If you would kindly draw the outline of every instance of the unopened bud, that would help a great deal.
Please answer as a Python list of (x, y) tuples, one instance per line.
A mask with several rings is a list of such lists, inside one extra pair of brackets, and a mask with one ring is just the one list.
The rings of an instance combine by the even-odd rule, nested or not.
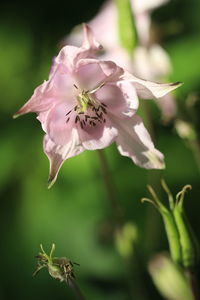
[(194, 300), (194, 296), (193, 296), (190, 288), (186, 278), (183, 273), (180, 267), (176, 264), (166, 255), (162, 254), (163, 255), (158, 255), (151, 260), (149, 264), (148, 269), (154, 283), (161, 295), (167, 299), (172, 300)]
[(117, 230), (115, 238), (115, 241), (117, 249), (121, 256), (127, 258), (133, 255), (135, 244), (138, 238), (138, 233), (137, 228), (134, 224), (130, 223), (126, 223), (123, 227)]
[(199, 263), (199, 245), (194, 233), (188, 220), (184, 210), (183, 205), (184, 198), (186, 191), (191, 189), (191, 185), (187, 185), (183, 187), (183, 189), (177, 194), (176, 199), (176, 201), (175, 206), (173, 212), (176, 224), (179, 232), (181, 248), (182, 250), (182, 265), (186, 268), (191, 268), (195, 266)]
[(183, 139), (190, 140), (194, 140), (196, 138), (196, 134), (194, 129), (192, 125), (189, 123), (185, 121), (178, 119), (175, 123), (175, 128), (179, 136)]
[(198, 242), (190, 225), (184, 211), (183, 206), (184, 197), (187, 190), (191, 189), (191, 186), (189, 185), (184, 186), (182, 190), (176, 195), (176, 200), (175, 200), (168, 187), (164, 180), (161, 181), (162, 186), (168, 196), (169, 208), (165, 207), (159, 199), (157, 195), (151, 186), (147, 186), (152, 196), (152, 199), (144, 198), (143, 197), (142, 201), (146, 201), (151, 203), (157, 208), (161, 215), (163, 219), (165, 227), (166, 234), (168, 239), (171, 256), (174, 262), (178, 263), (185, 268), (192, 268), (196, 267), (199, 262), (200, 255), (199, 246)]

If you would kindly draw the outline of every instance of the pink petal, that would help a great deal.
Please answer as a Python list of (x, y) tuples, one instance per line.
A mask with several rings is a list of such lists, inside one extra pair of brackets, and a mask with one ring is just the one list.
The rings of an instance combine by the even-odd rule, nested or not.
[(138, 107), (138, 99), (135, 88), (134, 87), (131, 83), (127, 82), (124, 82), (120, 81), (122, 82), (110, 83), (109, 83), (99, 89), (95, 94), (95, 98), (100, 102), (106, 105), (109, 112), (119, 117), (131, 116), (134, 114)]
[(96, 126), (94, 126), (88, 125), (83, 127), (83, 130), (80, 126), (79, 130), (79, 136), (81, 141), (84, 148), (88, 150), (92, 150), (101, 149), (106, 147), (110, 145), (115, 139), (118, 133), (118, 131), (111, 123), (109, 119), (110, 118), (105, 117), (105, 124), (104, 122), (102, 123), (96, 122)]
[(43, 148), (44, 146), (44, 151), (48, 158), (50, 163), (50, 167), (48, 183), (49, 183), (49, 188), (53, 185), (56, 180), (59, 171), (61, 167), (65, 160), (69, 158), (77, 155), (84, 151), (84, 149), (80, 144), (78, 136), (77, 131), (73, 129), (71, 142), (70, 140), (66, 145), (63, 146), (55, 144), (49, 137), (48, 135), (45, 135), (44, 139)]
[(78, 60), (82, 58), (86, 58), (88, 54), (88, 50), (85, 49), (72, 46), (64, 46), (60, 51), (58, 55), (55, 59), (55, 61), (57, 64), (61, 64), (65, 65), (70, 72), (73, 72), (74, 69)]
[(126, 80), (133, 83), (139, 97), (142, 98), (146, 99), (151, 98), (158, 98), (162, 97), (168, 93), (181, 86), (184, 83), (179, 82), (173, 83), (167, 83), (162, 84), (140, 79), (127, 72), (126, 72), (120, 77), (124, 80)]
[(135, 49), (134, 56), (134, 74), (142, 78), (154, 80), (157, 78), (161, 78), (166, 76), (167, 75), (171, 72), (171, 67), (170, 58), (166, 51), (161, 47), (157, 44), (153, 44), (148, 48), (141, 46), (140, 46)]
[[(117, 31), (117, 15), (116, 8), (113, 2), (114, 1), (106, 1), (98, 13), (94, 18), (93, 20), (89, 22), (89, 25), (92, 29), (95, 35), (100, 41), (103, 46), (108, 50), (108, 48), (112, 48), (113, 46), (118, 44)], [(81, 26), (79, 25), (72, 30), (72, 32), (63, 40), (62, 44), (64, 45), (69, 44), (77, 46), (80, 46), (82, 39), (81, 30)], [(88, 44), (94, 44), (96, 48), (98, 47), (98, 43), (96, 46), (96, 40), (95, 43), (93, 42), (88, 42)], [(89, 46), (92, 48), (94, 47)], [(85, 40), (87, 40), (86, 37)], [(90, 40), (92, 39), (87, 39)], [(84, 47), (84, 42), (83, 45)]]
[(55, 63), (60, 64), (64, 64), (72, 73), (76, 67), (77, 62), (82, 59), (89, 58), (93, 58), (95, 54), (96, 51), (102, 49), (102, 47), (96, 40), (94, 36), (92, 31), (88, 25), (84, 24), (83, 27), (84, 34), (84, 38), (83, 43), (81, 47), (67, 46), (63, 47), (56, 58), (55, 59)]
[(100, 85), (109, 81), (113, 81), (119, 78), (119, 77), (123, 72), (123, 70), (117, 66), (114, 62), (108, 61), (101, 61), (94, 59), (84, 59), (80, 60), (77, 66), (77, 74), (76, 72), (78, 79), (80, 88), (82, 89), (91, 91), (99, 87)]
[(162, 114), (162, 118), (164, 122), (168, 122), (173, 118), (174, 118), (177, 112), (177, 108), (175, 100), (172, 95), (168, 94), (170, 95), (166, 95), (158, 100), (157, 103), (160, 109)]
[(50, 79), (39, 86), (35, 89), (34, 93), (28, 102), (17, 111), (14, 117), (18, 117), (20, 115), (31, 112), (41, 113), (46, 111), (53, 107), (56, 103), (61, 102), (66, 99), (66, 98), (70, 93), (73, 94), (75, 80), (68, 71), (62, 64), (58, 65), (57, 66), (54, 61), (52, 70), (50, 72)]
[(48, 82), (46, 81), (44, 81), (44, 83), (37, 87), (35, 90), (33, 95), (28, 102), (24, 105), (15, 113), (14, 118), (15, 118), (23, 114), (31, 112), (36, 112), (44, 110), (45, 108), (51, 104), (51, 99), (49, 98), (44, 101), (44, 95)]
[(106, 50), (111, 49), (117, 45), (119, 44), (118, 37), (118, 26), (117, 28), (118, 18), (116, 6), (113, 2), (114, 1), (104, 1), (104, 2), (100, 9), (98, 13), (89, 23), (89, 24), (94, 31), (96, 37), (97, 35), (101, 43)]
[(141, 167), (149, 169), (162, 169), (165, 167), (163, 154), (155, 148), (150, 136), (145, 127), (140, 117), (134, 115), (133, 117), (122, 120), (113, 119), (113, 123), (114, 122), (119, 132), (118, 136), (116, 139), (117, 146), (120, 153), (124, 156), (130, 157), (134, 162), (136, 164)]
[(92, 30), (91, 29), (87, 24), (83, 24), (84, 36), (84, 38), (82, 46), (84, 48), (95, 51), (103, 49), (102, 48), (102, 47), (99, 42), (97, 42), (94, 35)]
[(59, 64), (55, 67), (54, 67), (50, 74), (50, 78), (48, 82), (48, 90), (45, 92), (52, 96), (50, 97), (55, 97), (57, 103), (61, 98), (64, 100), (75, 92), (74, 84), (76, 84), (76, 79), (70, 71), (66, 66), (62, 64)]
[(43, 128), (45, 131), (49, 136), (54, 143), (64, 146), (66, 144), (70, 141), (72, 134), (72, 130), (74, 126), (75, 122), (75, 114), (73, 110), (74, 106), (75, 106), (73, 102), (74, 101), (67, 101), (59, 104), (52, 108), (45, 120), (43, 119), (42, 118), (43, 124)]
[(132, 7), (136, 14), (142, 13), (146, 11), (150, 11), (164, 4), (170, 0), (167, 0), (136, 0), (131, 0)]

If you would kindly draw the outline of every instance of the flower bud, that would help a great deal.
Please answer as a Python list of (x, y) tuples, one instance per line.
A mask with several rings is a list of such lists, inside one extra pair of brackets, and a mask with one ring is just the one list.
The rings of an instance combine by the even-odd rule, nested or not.
[(175, 123), (175, 128), (179, 136), (183, 139), (185, 139), (191, 141), (195, 139), (196, 139), (196, 134), (194, 129), (192, 125), (189, 123), (185, 121), (178, 119), (177, 119)]
[(199, 262), (199, 245), (189, 222), (184, 211), (183, 204), (184, 196), (187, 190), (192, 188), (191, 187), (190, 185), (185, 185), (182, 190), (177, 194), (175, 206), (173, 212), (175, 221), (179, 232), (181, 249), (182, 251), (182, 265), (186, 268), (191, 268), (196, 266)]
[[(152, 203), (157, 209), (161, 215), (163, 220), (164, 225), (168, 241), (171, 255), (173, 260), (177, 263), (181, 263), (181, 258), (182, 260), (181, 253), (181, 249), (179, 241), (179, 235), (172, 212), (166, 207), (162, 204), (157, 195), (151, 186), (148, 186), (148, 189), (151, 194), (153, 198), (153, 201), (152, 199), (144, 198), (143, 197), (142, 202), (146, 201)], [(172, 203), (171, 201), (171, 205), (172, 207)]]
[(194, 300), (191, 290), (188, 284), (187, 280), (182, 271), (180, 267), (171, 260), (168, 256), (163, 254), (159, 254), (150, 261), (148, 268), (150, 274), (154, 283), (161, 295), (167, 299), (172, 300)]
[(118, 230), (117, 231), (115, 237), (115, 241), (117, 249), (120, 255), (125, 258), (129, 258), (132, 254), (133, 255), (134, 250), (134, 246), (138, 238), (138, 233), (137, 228), (134, 224), (130, 223), (126, 223), (123, 227)]
[(179, 264), (185, 268), (192, 268), (196, 267), (199, 262), (200, 253), (199, 249), (199, 245), (186, 216), (183, 207), (183, 202), (186, 191), (192, 187), (189, 185), (184, 186), (182, 190), (176, 195), (176, 201), (174, 201), (174, 198), (164, 180), (161, 180), (162, 187), (168, 195), (169, 207), (170, 208), (166, 208), (161, 202), (152, 187), (148, 185), (148, 188), (153, 198), (154, 199), (143, 198), (142, 201), (146, 201), (151, 203), (157, 208), (161, 215), (163, 219), (164, 224), (166, 233), (168, 239), (171, 256), (174, 262)]

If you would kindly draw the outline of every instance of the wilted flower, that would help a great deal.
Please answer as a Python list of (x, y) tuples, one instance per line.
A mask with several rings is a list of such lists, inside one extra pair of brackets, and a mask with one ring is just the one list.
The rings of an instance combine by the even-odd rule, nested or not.
[[(54, 257), (53, 255), (55, 251), (55, 244), (52, 244), (52, 247), (49, 256), (44, 250), (42, 244), (40, 246), (42, 252), (38, 252), (40, 254), (35, 257), (38, 259), (38, 263), (36, 271), (33, 274), (33, 276), (37, 275), (40, 270), (44, 268), (47, 268), (50, 275), (51, 276), (55, 279), (62, 281), (60, 282), (65, 281), (68, 283), (75, 277), (73, 268), (73, 264), (68, 258), (64, 257)], [(80, 264), (74, 263), (78, 266)]]
[(30, 112), (36, 112), (44, 130), (46, 134), (44, 138), (44, 150), (50, 161), (50, 171), (49, 182), (51, 186), (56, 178), (59, 170), (64, 161), (69, 158), (77, 155), (86, 150), (92, 150), (105, 148), (115, 141), (119, 151), (122, 155), (130, 157), (137, 165), (146, 168), (164, 168), (163, 155), (154, 146), (148, 133), (144, 126), (142, 121), (135, 113), (138, 107), (138, 96), (144, 98), (160, 97), (180, 86), (180, 83), (162, 84), (155, 83), (137, 78), (124, 70), (111, 61), (101, 61), (95, 57), (95, 52), (101, 48), (100, 44), (96, 41), (90, 28), (84, 24), (84, 40), (81, 47), (67, 46), (63, 47), (58, 55), (55, 59), (49, 75), (49, 79), (37, 88), (29, 101), (17, 112), (15, 116), (21, 115)]

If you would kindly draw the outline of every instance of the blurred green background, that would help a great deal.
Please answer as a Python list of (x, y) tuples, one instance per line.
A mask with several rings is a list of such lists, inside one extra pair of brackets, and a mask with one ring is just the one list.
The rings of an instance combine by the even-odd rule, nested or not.
[[(152, 206), (141, 204), (140, 199), (147, 195), (146, 184), (150, 183), (159, 190), (158, 179), (160, 175), (164, 176), (174, 194), (185, 184), (190, 184), (194, 187), (188, 196), (185, 204), (189, 218), (198, 237), (200, 238), (199, 198), (200, 188), (198, 167), (190, 145), (176, 134), (173, 123), (164, 126), (160, 120), (160, 112), (153, 101), (146, 103), (151, 114), (155, 135), (156, 147), (165, 154), (167, 168), (163, 171), (147, 171), (136, 166), (127, 158), (120, 156), (114, 144), (106, 150), (111, 174), (116, 186), (116, 192), (123, 211), (124, 221), (133, 223), (137, 231), (132, 262), (127, 263), (117, 251), (113, 237), (114, 223), (114, 215), (113, 208), (107, 197), (97, 153), (88, 151), (66, 162), (61, 170), (56, 183), (51, 190), (47, 190), (48, 161), (43, 153), (42, 146), (43, 132), (33, 113), (14, 120), (11, 116), (30, 98), (35, 87), (47, 78), (53, 56), (57, 54), (59, 42), (68, 34), (74, 25), (89, 21), (97, 12), (103, 1), (67, 1), (63, 4), (54, 1), (40, 2), (5, 1), (1, 4), (0, 15), (0, 79), (1, 117), (0, 176), (1, 208), (0, 213), (1, 243), (0, 254), (1, 260), (0, 299), (6, 300), (15, 299), (61, 299), (75, 299), (69, 287), (54, 280), (43, 270), (33, 279), (32, 274), (36, 267), (34, 256), (38, 253), (40, 242), (49, 252), (53, 241), (56, 245), (56, 255), (69, 257), (73, 261), (80, 263), (75, 269), (77, 280), (88, 299), (122, 300), (129, 299), (162, 299), (154, 287), (146, 269), (147, 264), (152, 255), (168, 248), (161, 218)], [(198, 94), (200, 90), (200, 24), (199, 19), (200, 1), (174, 0), (153, 12), (152, 19), (163, 35), (162, 44), (171, 56), (174, 70), (170, 80), (182, 81), (186, 84), (177, 91), (177, 101), (179, 109), (179, 117), (193, 123), (199, 129), (199, 109)], [(195, 93), (197, 97), (192, 115), (186, 104), (186, 99)]]

